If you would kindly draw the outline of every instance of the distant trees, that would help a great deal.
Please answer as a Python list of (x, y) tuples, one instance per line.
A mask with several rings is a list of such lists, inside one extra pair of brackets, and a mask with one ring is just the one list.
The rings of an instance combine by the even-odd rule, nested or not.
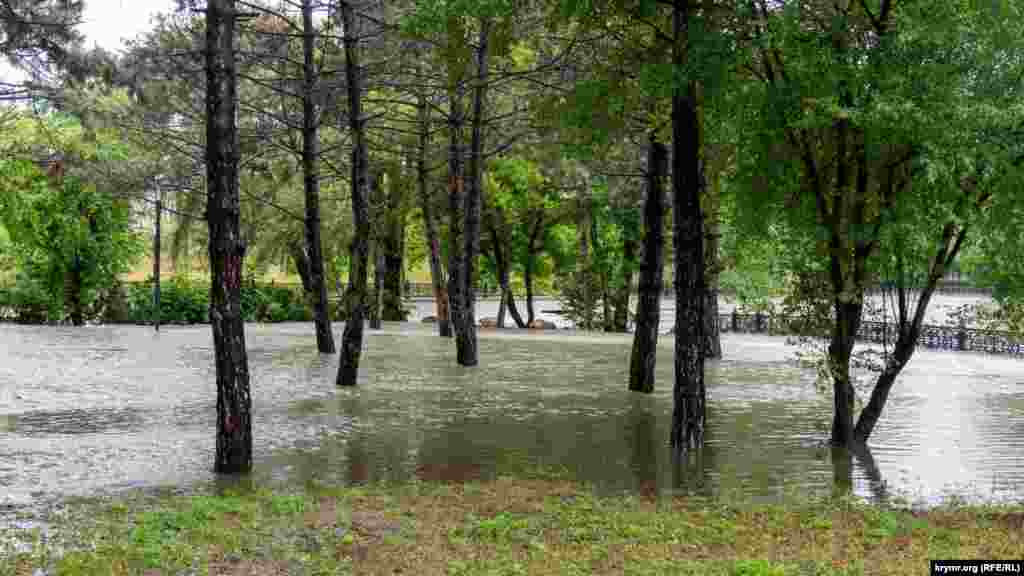
[[(3, 141), (6, 158), (0, 161), (0, 223), (10, 236), (12, 262), (21, 275), (16, 284), (15, 296), (22, 299), (39, 298), (49, 320), (60, 321), (67, 317), (77, 326), (101, 311), (104, 297), (112, 290), (120, 275), (128, 270), (139, 255), (142, 247), (139, 236), (131, 230), (130, 203), (112, 193), (110, 183), (81, 168), (82, 160), (97, 163), (122, 161), (128, 157), (126, 147), (112, 140), (110, 133), (92, 134), (92, 141), (87, 140), (80, 124), (68, 115), (54, 113), (34, 120), (27, 114), (16, 114)], [(54, 145), (60, 152), (50, 153)]]

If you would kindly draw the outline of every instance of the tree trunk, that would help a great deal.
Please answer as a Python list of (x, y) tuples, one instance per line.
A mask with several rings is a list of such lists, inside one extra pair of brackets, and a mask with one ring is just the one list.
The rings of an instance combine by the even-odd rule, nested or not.
[(833, 380), (834, 398), (834, 414), (831, 443), (838, 446), (853, 446), (853, 417), (855, 393), (852, 384), (850, 373), (850, 362), (857, 332), (862, 318), (863, 305), (861, 299), (851, 302), (841, 300), (842, 296), (836, 295), (834, 304), (835, 322), (828, 352), (830, 372)]
[(475, 321), (475, 281), (474, 277), (480, 245), (481, 206), (483, 163), (483, 142), (484, 104), (488, 71), (490, 19), (486, 18), (481, 20), (477, 52), (477, 71), (473, 102), (471, 148), (469, 160), (470, 185), (465, 200), (465, 229), (463, 262), (461, 271), (464, 308), (461, 312), (462, 327), (456, 335), (457, 353), (457, 362), (463, 366), (474, 366), (479, 363), (477, 335)]
[(310, 267), (311, 265), (309, 256), (307, 252), (308, 244), (303, 241), (295, 241), (290, 243), (289, 250), (298, 275), (299, 275), (303, 290), (312, 300), (315, 296), (314, 289)]
[[(854, 441), (859, 445), (866, 444), (880, 417), (896, 378), (913, 355), (930, 300), (939, 282), (959, 252), (967, 232), (966, 228), (958, 228), (951, 222), (944, 227), (942, 239), (933, 257), (926, 284), (918, 300), (912, 318), (909, 314), (906, 292), (909, 289), (902, 280), (903, 273), (897, 289), (901, 292), (899, 300), (900, 315), (897, 323), (898, 335), (892, 355), (887, 361), (885, 367), (875, 383), (869, 402), (862, 410), (853, 432)], [(902, 270), (903, 263), (902, 256), (898, 263)]]
[(720, 267), (719, 260), (720, 226), (719, 222), (720, 208), (720, 196), (717, 175), (715, 173), (713, 182), (706, 185), (706, 191), (707, 209), (704, 213), (705, 231), (705, 298), (704, 321), (704, 349), (706, 358), (718, 358), (722, 356), (719, 320), (719, 308), (718, 304)]
[(537, 217), (531, 230), (527, 243), (527, 256), (524, 268), (524, 285), (526, 294), (527, 316), (527, 326), (536, 319), (535, 313), (533, 284), (533, 273), (537, 256), (541, 248), (538, 244), (538, 240), (543, 230), (544, 220), (544, 212), (538, 212)]
[(156, 187), (155, 225), (153, 253), (154, 299), (154, 316), (153, 320), (155, 331), (159, 332), (161, 317), (161, 270), (160, 266), (161, 246), (162, 195), (162, 191), (159, 182), (157, 178)]
[(593, 330), (593, 317), (594, 299), (592, 281), (592, 269), (590, 256), (591, 224), (591, 200), (588, 189), (581, 187), (577, 197), (577, 225), (578, 245), (577, 268), (577, 283), (581, 286), (583, 298), (583, 310), (582, 326), (584, 330)]
[(631, 353), (629, 390), (651, 394), (654, 389), (657, 344), (660, 321), (660, 308), (664, 262), (664, 184), (667, 173), (668, 155), (666, 147), (655, 140), (652, 133), (648, 151), (647, 172), (647, 196), (644, 203), (644, 230), (642, 259), (638, 284), (638, 300), (633, 347)]
[(463, 156), (461, 145), (463, 118), (463, 108), (462, 104), (464, 88), (459, 80), (450, 93), (449, 134), (449, 156), (448, 160), (449, 180), (449, 204), (450, 216), (448, 240), (449, 244), (448, 290), (449, 300), (449, 316), (454, 338), (458, 339), (462, 324), (462, 313), (463, 307), (461, 265), (464, 199)]
[(82, 299), (82, 293), (83, 277), (80, 263), (77, 255), (68, 272), (67, 276), (68, 280), (66, 293), (66, 297), (71, 321), (73, 326), (83, 326), (85, 322), (85, 317)]
[(430, 109), (425, 99), (421, 97), (419, 104), (419, 115), (420, 123), (419, 144), (417, 154), (417, 185), (424, 222), (424, 228), (429, 249), (429, 262), (440, 337), (448, 337), (452, 335), (448, 315), (448, 295), (441, 263), (438, 235), (433, 203), (429, 193), (426, 162), (426, 158), (430, 137)]
[(398, 181), (390, 181), (387, 193), (387, 212), (384, 216), (385, 229), (378, 246), (382, 251), (384, 276), (383, 281), (383, 298), (381, 304), (381, 318), (386, 321), (404, 321), (406, 317), (403, 301), (402, 275), (403, 271), (403, 243), (405, 228), (405, 219), (402, 196), (404, 187)]
[(371, 234), (367, 193), (368, 181), (368, 156), (361, 97), (362, 88), (358, 41), (359, 31), (351, 2), (343, 1), (340, 5), (343, 24), (346, 59), (345, 70), (349, 104), (349, 119), (353, 145), (352, 152), (351, 201), (355, 228), (351, 251), (348, 296), (349, 309), (343, 334), (342, 353), (336, 383), (342, 386), (352, 386), (357, 384), (367, 298), (368, 239)]
[[(492, 220), (488, 224), (500, 289), (500, 302), (497, 323), (499, 327), (504, 327), (504, 318), (506, 310), (510, 313), (518, 328), (525, 328), (526, 324), (518, 312), (510, 285), (509, 260), (506, 256), (496, 225)], [(498, 212), (491, 218), (500, 220), (500, 209), (495, 206), (494, 210)]]
[(376, 330), (381, 329), (382, 311), (382, 305), (384, 298), (384, 280), (386, 272), (386, 266), (383, 246), (384, 222), (386, 216), (383, 199), (382, 180), (381, 173), (370, 173), (368, 181), (368, 195), (370, 202), (371, 231), (368, 260), (372, 261), (374, 266), (374, 282), (372, 287), (371, 296), (372, 305), (369, 310), (369, 328)]
[[(671, 443), (678, 451), (697, 448), (703, 445), (706, 414), (706, 394), (704, 378), (704, 334), (705, 262), (703, 221), (701, 202), (705, 186), (702, 163), (702, 139), (696, 81), (689, 80), (684, 84), (676, 83), (672, 99), (673, 152), (672, 161), (674, 273), (676, 305), (675, 329), (674, 404)], [(673, 17), (675, 45), (674, 62), (676, 69), (683, 69), (687, 62), (688, 29), (689, 17), (686, 5), (676, 5)]]
[(614, 306), (614, 311), (612, 325), (612, 331), (623, 333), (628, 332), (630, 295), (632, 287), (634, 263), (637, 244), (636, 240), (626, 234), (623, 239), (623, 263), (622, 276), (613, 296)]
[(306, 252), (308, 256), (309, 290), (313, 295), (314, 323), (318, 352), (332, 355), (336, 350), (330, 321), (328, 299), (322, 251), (319, 191), (319, 163), (320, 147), (318, 131), (320, 120), (320, 113), (314, 101), (319, 82), (314, 60), (316, 33), (312, 17), (312, 0), (302, 0), (303, 22), (303, 78), (305, 83), (302, 100), (303, 116), (302, 137), (303, 141), (302, 160), (305, 201), (305, 230)]
[(209, 257), (211, 273), (210, 304), (210, 319), (213, 336), (217, 389), (217, 430), (215, 468), (216, 473), (243, 473), (251, 470), (252, 459), (251, 403), (247, 357), (240, 301), (241, 285), (245, 247), (241, 237), (240, 222), (238, 159), (239, 155), (238, 134), (236, 126), (236, 77), (234, 56), (235, 4), (234, 0), (209, 0), (206, 18), (206, 65), (207, 83), (206, 106), (207, 218), (209, 234)]

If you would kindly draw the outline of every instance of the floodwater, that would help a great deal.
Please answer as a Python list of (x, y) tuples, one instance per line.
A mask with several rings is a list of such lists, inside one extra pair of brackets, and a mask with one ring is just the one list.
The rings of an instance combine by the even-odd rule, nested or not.
[[(878, 501), (902, 497), (917, 505), (932, 505), (952, 496), (983, 502), (1024, 501), (1024, 363), (1013, 359), (964, 353), (918, 352), (895, 387), (867, 455), (843, 459), (824, 445), (831, 419), (831, 400), (814, 388), (815, 371), (796, 366), (784, 337), (723, 334), (725, 359), (708, 363), (709, 424), (705, 449), (685, 462), (673, 462), (667, 443), (671, 412), (672, 338), (660, 338), (655, 394), (645, 396), (626, 391), (630, 335), (481, 330), (479, 368), (457, 366), (453, 342), (436, 336), (430, 324), (386, 322), (383, 331), (368, 331), (358, 387), (345, 390), (334, 386), (338, 357), (318, 355), (311, 324), (246, 325), (252, 385), (256, 480), (299, 486), (308, 481), (357, 482), (419, 478), (460, 481), (555, 465), (605, 491), (683, 492), (775, 500), (791, 493), (826, 496), (838, 487)], [(173, 486), (200, 490), (213, 485), (215, 394), (210, 327), (167, 327), (158, 334), (142, 326), (51, 327), (0, 325), (0, 524), (70, 496), (113, 495), (127, 488)]]

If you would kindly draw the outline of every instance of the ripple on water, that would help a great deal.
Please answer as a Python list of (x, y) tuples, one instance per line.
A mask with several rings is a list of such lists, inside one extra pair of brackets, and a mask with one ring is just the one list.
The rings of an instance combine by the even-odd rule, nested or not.
[[(1024, 396), (1021, 364), (923, 351), (914, 359), (895, 386), (884, 416), (872, 438), (873, 460), (843, 463), (824, 445), (831, 418), (829, 399), (814, 390), (815, 373), (792, 364), (793, 349), (774, 337), (724, 335), (725, 360), (707, 363), (709, 414), (705, 448), (697, 459), (676, 467), (666, 447), (672, 409), (672, 340), (664, 337), (659, 344), (655, 393), (646, 396), (626, 391), (631, 337), (613, 334), (480, 332), (480, 366), (468, 369), (455, 364), (453, 341), (433, 336), (434, 326), (386, 323), (384, 331), (368, 331), (358, 388), (341, 390), (334, 385), (338, 356), (317, 354), (311, 328), (304, 324), (246, 326), (252, 390), (256, 478), (298, 485), (308, 480), (362, 482), (380, 479), (488, 477), (540, 465), (558, 465), (606, 490), (737, 492), (756, 498), (776, 498), (785, 490), (828, 495), (837, 476), (867, 498), (908, 492), (933, 503), (954, 487), (972, 486), (993, 498), (1024, 498)], [(157, 335), (145, 327), (106, 327), (80, 332), (66, 328), (0, 326), (0, 340), (8, 352), (0, 377), (0, 489), (18, 506), (73, 494), (90, 494), (136, 486), (210, 486), (215, 396), (209, 327), (169, 328)]]

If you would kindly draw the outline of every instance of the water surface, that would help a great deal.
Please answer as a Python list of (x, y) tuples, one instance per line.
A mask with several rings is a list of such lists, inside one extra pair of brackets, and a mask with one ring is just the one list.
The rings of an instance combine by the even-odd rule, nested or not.
[[(542, 466), (558, 466), (608, 492), (736, 494), (756, 500), (776, 500), (788, 493), (824, 496), (845, 485), (866, 498), (889, 500), (898, 495), (925, 506), (955, 495), (986, 502), (1024, 501), (1024, 364), (1011, 358), (919, 350), (898, 382), (871, 443), (871, 459), (840, 460), (824, 445), (831, 419), (831, 400), (814, 389), (814, 371), (796, 366), (783, 337), (723, 334), (725, 359), (708, 363), (709, 424), (705, 450), (685, 463), (673, 462), (667, 444), (671, 412), (672, 339), (661, 337), (655, 394), (644, 396), (626, 391), (631, 336), (561, 332), (481, 331), (479, 368), (458, 367), (452, 342), (433, 335), (433, 326), (412, 322), (368, 332), (358, 388), (335, 388), (337, 356), (319, 356), (310, 324), (246, 325), (252, 383), (256, 479), (298, 486), (310, 480), (345, 483), (417, 478), (455, 480), (492, 477)], [(0, 520), (70, 496), (114, 494), (127, 488), (174, 485), (200, 489), (213, 483), (215, 396), (211, 335), (209, 326), (152, 328), (131, 326), (47, 327), (0, 325)]]

